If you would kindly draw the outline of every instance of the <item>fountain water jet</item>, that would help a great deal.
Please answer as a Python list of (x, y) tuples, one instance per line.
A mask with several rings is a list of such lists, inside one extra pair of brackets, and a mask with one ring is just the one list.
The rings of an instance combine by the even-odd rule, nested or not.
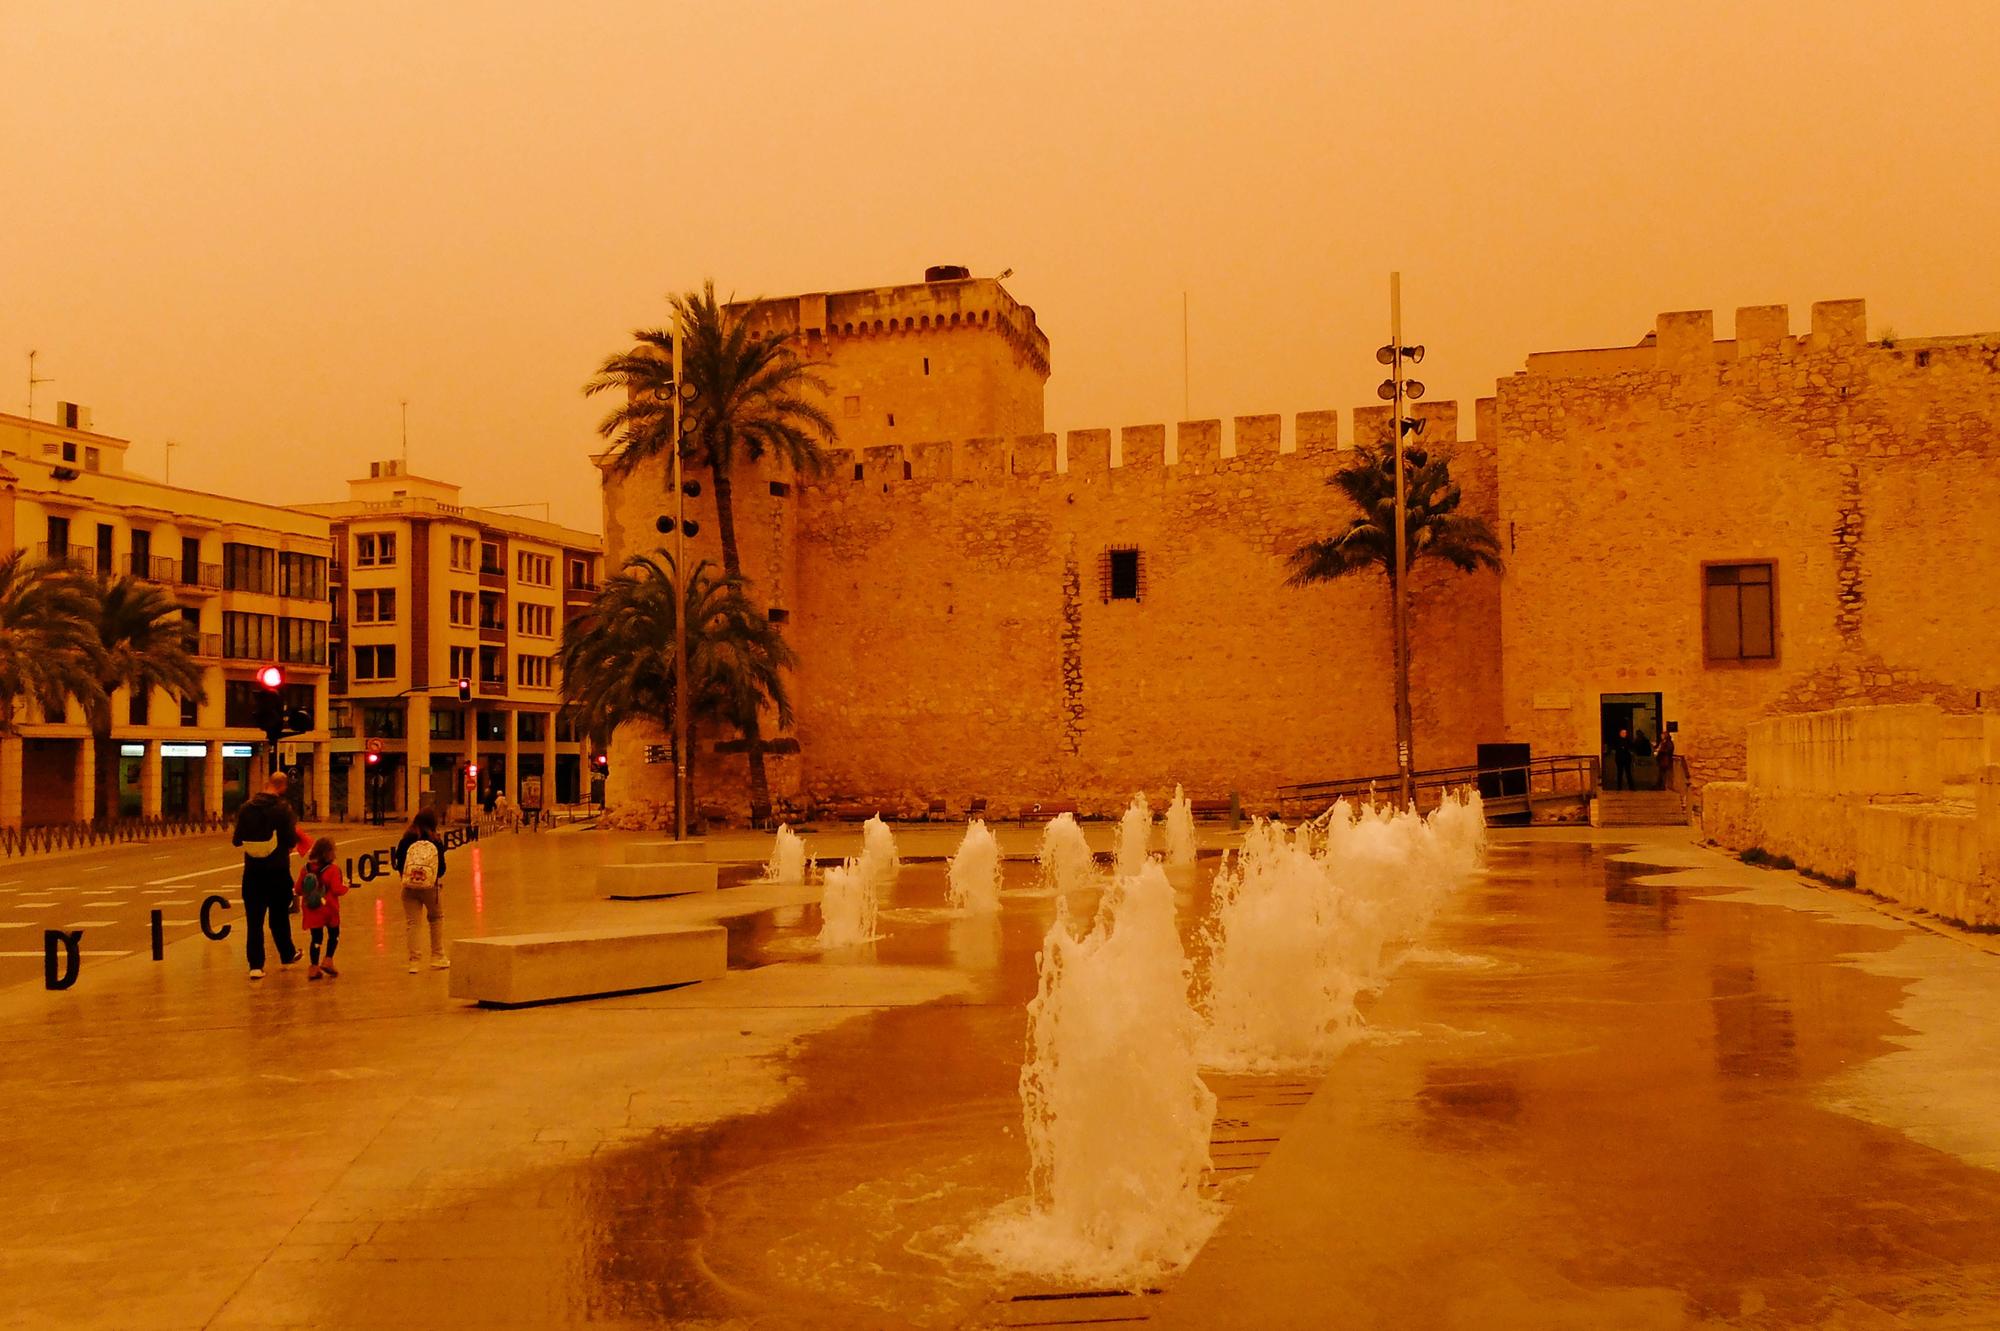
[(1166, 863), (1170, 870), (1185, 870), (1194, 868), (1196, 860), (1196, 843), (1192, 807), (1181, 786), (1177, 784), (1165, 817)]
[(1037, 995), (1029, 1006), (1028, 1051), (1020, 1081), (1026, 1137), (1031, 1157), (1030, 1198), (995, 1215), (967, 1239), (967, 1247), (1001, 1266), (1046, 1276), (1134, 1286), (1187, 1263), (1212, 1231), (1220, 1211), (1198, 1191), (1206, 1168), (1217, 1100), (1197, 1074), (1199, 1022), (1188, 1000), (1189, 967), (1176, 929), (1173, 890), (1160, 863), (1149, 861), (1137, 876), (1113, 880), (1085, 937), (1074, 936), (1066, 900), (1058, 900), (1057, 917), (1044, 942)]
[(1356, 1005), (1359, 994), (1380, 990), (1444, 901), (1482, 863), (1485, 837), (1483, 812), (1476, 794), (1451, 796), (1428, 818), (1370, 807), (1357, 812), (1343, 800), (1321, 819), (1290, 832), (1276, 823), (1258, 822), (1217, 876), (1210, 917), (1203, 933), (1209, 959), (1200, 998), (1206, 1025), (1201, 1048), (1205, 1064), (1233, 1070), (1263, 1071), (1324, 1065), (1365, 1027)]
[(1147, 861), (1153, 828), (1153, 815), (1142, 791), (1134, 795), (1122, 818), (1116, 849), (1114, 874), (1121, 878), (1138, 876)]
[(992, 913), (1000, 908), (1001, 863), (998, 842), (982, 818), (969, 821), (963, 838), (948, 867), (948, 903), (952, 908), (978, 914)]
[(859, 861), (849, 858), (840, 866), (828, 869), (824, 876), (822, 892), (822, 926), (817, 939), (823, 948), (838, 948), (864, 943), (876, 937), (876, 923), (879, 904), (874, 882)]
[(1082, 831), (1071, 814), (1065, 813), (1054, 817), (1045, 827), (1038, 854), (1041, 878), (1045, 887), (1063, 895), (1081, 886), (1090, 878), (1094, 858)]
[(766, 866), (765, 878), (769, 882), (788, 885), (804, 884), (806, 878), (807, 852), (806, 843), (784, 823), (777, 831), (771, 857)]
[(895, 885), (900, 871), (900, 862), (893, 833), (879, 815), (869, 817), (863, 828), (863, 851), (858, 863), (859, 870), (869, 882), (871, 893), (878, 898)]

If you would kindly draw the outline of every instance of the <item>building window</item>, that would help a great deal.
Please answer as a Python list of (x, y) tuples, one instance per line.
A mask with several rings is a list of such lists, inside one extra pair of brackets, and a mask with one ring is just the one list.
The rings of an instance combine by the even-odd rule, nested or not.
[(454, 647), (449, 648), (449, 660), (450, 674), (454, 682), (459, 679), (470, 679), (474, 673), (475, 661), (474, 650), (469, 647)]
[(861, 404), (859, 396), (853, 395), (844, 396), (843, 405), (843, 414), (848, 417), (858, 417), (861, 409)]
[(788, 609), (770, 606), (767, 610), (767, 618), (770, 623), (781, 624), (789, 621), (789, 613)]
[(544, 740), (548, 719), (547, 714), (523, 711), (516, 714), (517, 740), (522, 743), (538, 743)]
[(327, 560), (319, 556), (297, 553), (285, 553), (279, 558), (280, 594), (290, 598), (310, 600), (324, 600), (327, 594)]
[(354, 623), (359, 624), (385, 624), (394, 623), (396, 619), (396, 590), (385, 589), (359, 589), (354, 592), (355, 608)]
[(432, 710), (430, 726), (432, 739), (459, 740), (464, 739), (465, 711), (457, 708)]
[(192, 727), (199, 724), (199, 705), (193, 697), (182, 697), (180, 701), (180, 724), (185, 727)]
[(549, 688), (552, 676), (551, 657), (524, 655), (516, 655), (516, 683), (524, 687), (537, 688)]
[(223, 655), (231, 659), (272, 660), (276, 649), (275, 632), (275, 616), (226, 611), (223, 615)]
[(476, 599), (474, 593), (454, 591), (449, 594), (449, 616), (451, 625), (462, 627), (472, 627), (475, 621)]
[(1713, 564), (1704, 565), (1704, 631), (1707, 659), (1714, 662), (1774, 660), (1776, 653), (1775, 564), (1768, 562)]
[(526, 584), (546, 587), (553, 584), (553, 557), (522, 552), (517, 555), (517, 580)]
[(128, 699), (128, 723), (137, 726), (148, 725), (150, 709), (150, 689), (138, 688), (130, 691)]
[(358, 567), (386, 567), (396, 565), (396, 535), (391, 532), (357, 534), (355, 538), (355, 562)]
[(354, 659), (353, 677), (356, 681), (391, 680), (396, 677), (396, 648), (392, 643), (382, 645), (358, 646), (353, 649)]
[(1100, 596), (1103, 601), (1120, 600), (1143, 600), (1145, 587), (1143, 562), (1138, 548), (1125, 547), (1104, 550), (1100, 563)]
[(275, 590), (276, 551), (270, 548), (237, 543), (224, 543), (224, 589), (269, 594)]
[(477, 544), (473, 537), (450, 536), (449, 554), (450, 566), (453, 570), (472, 571), (475, 567)]
[(573, 558), (568, 561), (569, 573), (568, 586), (575, 589), (590, 589), (594, 587), (594, 579), (592, 575), (591, 561), (584, 558)]
[(481, 543), (479, 572), (490, 574), (504, 574), (504, 566), (501, 561), (501, 555), (498, 543), (489, 541)]
[(780, 481), (770, 481), (769, 486), (769, 492), (772, 497), (779, 498), (786, 498), (790, 493), (790, 487), (788, 483)]
[(321, 621), (286, 617), (279, 621), (279, 659), (286, 663), (319, 666), (327, 664), (326, 639), (327, 625)]
[(100, 470), (101, 462), (100, 448), (94, 446), (87, 446), (84, 450), (84, 466), (87, 471), (95, 472)]
[(405, 711), (401, 706), (390, 707), (376, 706), (363, 709), (363, 720), (366, 736), (387, 739), (401, 739), (405, 737)]
[(549, 638), (554, 637), (554, 610), (552, 606), (527, 603), (517, 603), (516, 631), (525, 636)]

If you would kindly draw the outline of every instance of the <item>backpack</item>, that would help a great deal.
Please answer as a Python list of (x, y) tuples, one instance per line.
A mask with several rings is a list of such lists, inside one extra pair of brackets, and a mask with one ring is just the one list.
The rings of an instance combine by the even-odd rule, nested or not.
[(309, 864), (304, 873), (301, 885), (301, 896), (307, 909), (312, 910), (319, 910), (325, 905), (328, 895), (326, 885), (319, 872)]
[(235, 839), (245, 855), (251, 858), (263, 858), (272, 855), (277, 849), (277, 819), (272, 801), (258, 797), (246, 802), (239, 811), (235, 828)]
[(417, 840), (406, 850), (402, 873), (403, 885), (408, 888), (429, 889), (437, 887), (440, 858), (436, 844), (427, 840)]

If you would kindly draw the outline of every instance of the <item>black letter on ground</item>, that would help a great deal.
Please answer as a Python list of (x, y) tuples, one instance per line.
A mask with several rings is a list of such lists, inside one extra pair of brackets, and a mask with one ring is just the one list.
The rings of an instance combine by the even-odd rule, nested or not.
[(150, 911), (151, 947), (153, 960), (158, 961), (163, 960), (164, 941), (163, 936), (163, 911), (157, 908)]
[[(45, 931), (45, 987), (49, 990), (65, 990), (74, 984), (80, 970), (80, 942), (82, 933), (80, 929), (67, 932), (52, 929)], [(58, 943), (62, 945), (66, 954), (65, 973), (59, 976), (57, 958)]]
[(211, 911), (218, 906), (227, 910), (230, 904), (226, 897), (219, 895), (209, 895), (202, 903), (200, 910), (200, 927), (204, 936), (213, 941), (226, 939), (231, 931), (231, 927), (227, 922), (217, 926), (211, 922)]

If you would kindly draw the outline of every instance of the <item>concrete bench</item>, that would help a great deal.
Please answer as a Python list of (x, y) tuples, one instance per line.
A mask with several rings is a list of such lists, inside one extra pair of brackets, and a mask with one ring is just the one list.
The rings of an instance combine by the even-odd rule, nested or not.
[(686, 841), (661, 840), (632, 843), (625, 847), (625, 863), (600, 865), (598, 881), (601, 892), (613, 900), (648, 900), (716, 890), (720, 880), (718, 866), (708, 861), (708, 843), (691, 839)]
[(726, 971), (727, 933), (721, 926), (693, 926), (641, 931), (593, 931), (529, 934), (453, 940), (449, 994), (487, 1006), (508, 1007), (650, 990), (721, 977)]

